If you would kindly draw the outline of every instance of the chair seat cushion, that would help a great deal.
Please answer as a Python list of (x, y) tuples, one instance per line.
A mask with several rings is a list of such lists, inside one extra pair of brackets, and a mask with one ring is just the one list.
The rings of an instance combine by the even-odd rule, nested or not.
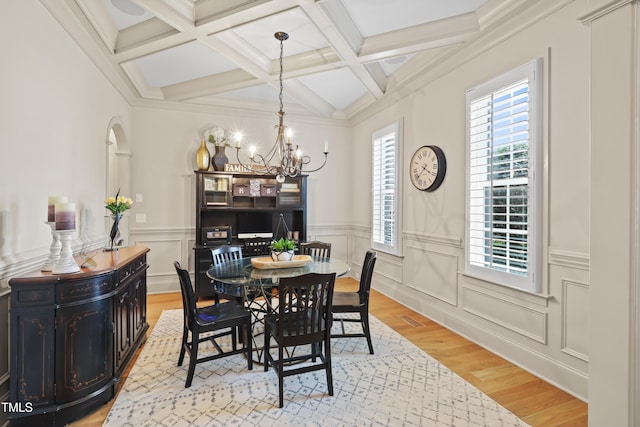
[(344, 306), (351, 306), (356, 307), (361, 305), (360, 295), (356, 292), (335, 292), (333, 296), (333, 307)]
[(237, 319), (250, 315), (250, 312), (242, 306), (233, 301), (234, 302), (227, 302), (196, 309), (197, 322), (202, 325), (205, 325), (209, 323)]

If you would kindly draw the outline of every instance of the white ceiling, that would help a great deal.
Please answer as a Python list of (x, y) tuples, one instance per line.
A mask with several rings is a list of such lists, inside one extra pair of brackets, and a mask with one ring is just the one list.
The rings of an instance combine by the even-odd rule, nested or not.
[[(106, 75), (120, 80), (136, 98), (158, 100), (196, 105), (227, 106), (261, 110), (276, 111), (278, 106), (280, 42), (273, 37), (277, 30), (290, 34), (284, 44), (284, 111), (336, 119), (349, 118), (392, 91), (405, 79), (480, 36), (530, 0), (42, 0), (80, 45), (87, 46), (86, 32), (112, 70), (104, 70)], [(79, 20), (85, 23), (83, 31), (75, 31), (69, 27)]]

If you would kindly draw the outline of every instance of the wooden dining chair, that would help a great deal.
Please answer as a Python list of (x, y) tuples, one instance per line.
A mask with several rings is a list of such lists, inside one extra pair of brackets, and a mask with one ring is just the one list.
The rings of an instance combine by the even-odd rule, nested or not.
[(271, 255), (271, 244), (272, 240), (268, 238), (251, 238), (243, 240), (243, 251), (244, 255), (250, 257), (264, 255)]
[[(243, 258), (242, 246), (223, 245), (215, 248), (211, 249), (212, 265), (216, 266), (229, 261), (238, 260)], [(228, 286), (214, 280), (213, 285), (216, 292), (214, 297), (217, 304), (221, 297), (230, 300), (234, 300), (242, 304), (243, 300), (242, 289), (239, 287)]]
[[(283, 388), (284, 377), (324, 369), (327, 377), (328, 395), (333, 396), (331, 361), (330, 332), (332, 323), (331, 304), (336, 275), (335, 273), (327, 274), (309, 273), (301, 276), (281, 278), (279, 282), (279, 304), (277, 313), (265, 316), (264, 369), (266, 373), (271, 365), (277, 370), (279, 385), (279, 407), (283, 408)], [(270, 352), (270, 342), (272, 337), (277, 344), (278, 354), (276, 359)], [(297, 367), (291, 363), (309, 359), (312, 361)], [(285, 347), (296, 347), (294, 354), (285, 354)], [(304, 349), (306, 345), (310, 345), (310, 351), (305, 353)], [(315, 363), (319, 357), (320, 362)]]
[[(334, 320), (340, 321), (342, 333), (338, 334), (332, 334), (331, 338), (342, 338), (365, 337), (369, 348), (370, 354), (374, 354), (369, 325), (369, 300), (372, 277), (377, 255), (376, 251), (367, 251), (364, 261), (360, 278), (359, 289), (355, 292), (335, 292), (333, 296), (332, 314), (349, 313), (358, 313), (358, 318), (352, 318), (334, 317)], [(345, 333), (344, 322), (359, 322), (363, 332)]]
[[(180, 353), (177, 366), (182, 366), (185, 354), (189, 353), (189, 364), (185, 387), (187, 388), (191, 386), (196, 364), (237, 354), (245, 353), (249, 371), (253, 368), (252, 351), (252, 339), (243, 339), (244, 344), (242, 348), (237, 348), (237, 332), (251, 331), (251, 315), (249, 311), (235, 301), (226, 302), (200, 308), (196, 307), (196, 298), (188, 272), (180, 267), (179, 261), (175, 261), (174, 266), (179, 278), (183, 304), (183, 333)], [(206, 341), (210, 341), (216, 350), (216, 354), (210, 355), (206, 357), (198, 358), (199, 344)], [(231, 350), (223, 350), (216, 339), (231, 335)], [(202, 336), (202, 334), (212, 332), (213, 335)], [(189, 342), (189, 332), (192, 336)]]
[(331, 243), (329, 243), (318, 241), (312, 241), (310, 242), (304, 242), (299, 245), (299, 253), (303, 255), (308, 255), (321, 257), (326, 258), (330, 258), (331, 252)]

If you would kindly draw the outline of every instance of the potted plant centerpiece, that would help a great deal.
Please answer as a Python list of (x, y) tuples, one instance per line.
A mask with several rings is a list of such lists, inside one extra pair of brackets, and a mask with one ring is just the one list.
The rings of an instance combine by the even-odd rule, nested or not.
[(274, 261), (289, 261), (293, 258), (294, 254), (295, 246), (295, 240), (287, 239), (283, 237), (278, 240), (272, 241), (271, 246), (271, 256)]

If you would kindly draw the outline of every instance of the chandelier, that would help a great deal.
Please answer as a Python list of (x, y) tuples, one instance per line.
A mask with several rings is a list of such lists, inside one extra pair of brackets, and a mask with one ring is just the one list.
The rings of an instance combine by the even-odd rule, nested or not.
[(303, 170), (304, 166), (309, 164), (311, 160), (309, 156), (303, 155), (298, 145), (294, 148), (291, 142), (291, 129), (284, 125), (283, 120), (285, 113), (283, 109), (283, 42), (289, 38), (288, 34), (284, 32), (276, 32), (274, 36), (280, 43), (280, 52), (279, 63), (280, 67), (279, 80), (279, 100), (278, 123), (275, 127), (277, 130), (277, 136), (274, 144), (268, 152), (264, 155), (257, 153), (255, 147), (250, 147), (249, 158), (251, 164), (243, 164), (239, 156), (240, 149), (241, 149), (239, 137), (237, 137), (236, 150), (236, 156), (239, 163), (243, 166), (249, 168), (255, 173), (265, 175), (276, 175), (276, 181), (280, 183), (284, 182), (286, 177), (294, 177), (306, 172), (314, 172), (321, 169), (326, 164), (328, 153), (328, 142), (325, 140), (324, 149), (324, 161), (319, 167), (311, 170)]

